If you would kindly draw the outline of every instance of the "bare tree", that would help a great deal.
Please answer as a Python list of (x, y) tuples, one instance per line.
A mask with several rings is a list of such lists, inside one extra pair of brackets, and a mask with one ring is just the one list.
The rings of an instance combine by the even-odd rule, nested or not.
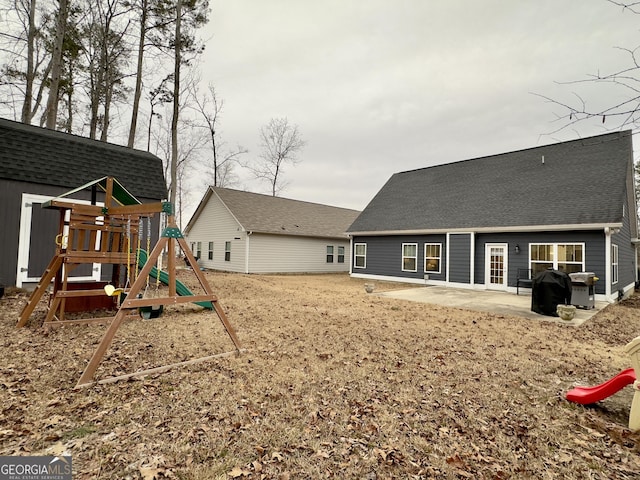
[[(195, 166), (199, 161), (199, 152), (205, 148), (207, 141), (207, 137), (201, 134), (201, 130), (194, 129), (191, 122), (180, 119), (177, 128), (177, 134), (180, 139), (175, 167), (176, 176), (175, 188), (168, 184), (168, 190), (176, 190), (176, 214), (178, 226), (182, 227), (182, 214), (189, 202), (190, 194), (190, 187), (188, 181)], [(159, 122), (154, 129), (154, 141), (155, 149), (154, 154), (163, 160), (163, 167), (167, 180), (171, 177), (170, 171), (172, 167), (172, 119), (170, 114), (165, 115), (158, 115)], [(181, 107), (181, 112), (186, 109), (186, 107)], [(167, 104), (166, 109), (173, 108)], [(181, 113), (180, 117), (185, 116)]]
[[(37, 33), (36, 26), (36, 0), (31, 0), (26, 4), (21, 4), (25, 9), (27, 24), (26, 28), (27, 32), (27, 68), (25, 74), (25, 96), (23, 104), (21, 119), (23, 123), (31, 123), (32, 114), (33, 92), (35, 77), (35, 67), (36, 37)], [(20, 6), (16, 3), (16, 7)]]
[(56, 14), (55, 27), (55, 38), (52, 53), (52, 59), (51, 76), (49, 84), (49, 92), (46, 109), (44, 116), (46, 120), (46, 127), (52, 129), (56, 129), (59, 94), (59, 89), (60, 79), (63, 67), (62, 61), (63, 57), (62, 53), (63, 43), (69, 10), (69, 4), (68, 0), (59, 0), (59, 7)]
[(52, 43), (47, 37), (54, 15), (49, 9), (51, 5), (44, 5), (36, 0), (14, 0), (3, 5), (0, 14), (4, 24), (0, 30), (0, 49), (7, 61), (2, 65), (1, 76), (2, 98), (1, 102), (13, 108), (14, 112), (20, 111), (19, 115), (13, 114), (24, 123), (29, 124), (41, 105), (51, 66), (51, 52), (48, 48)]
[(254, 165), (247, 164), (243, 165), (250, 170), (256, 178), (268, 182), (270, 186), (272, 195), (275, 196), (285, 188), (286, 184), (282, 179), (285, 164), (296, 165), (301, 161), (298, 156), (306, 144), (302, 138), (297, 126), (289, 124), (287, 118), (273, 118), (260, 130), (261, 148), (260, 158), (263, 160)]
[(196, 108), (206, 123), (205, 127), (208, 131), (211, 144), (212, 157), (211, 162), (207, 162), (210, 173), (210, 185), (225, 187), (233, 186), (237, 181), (237, 177), (234, 172), (234, 168), (238, 162), (240, 156), (248, 152), (248, 150), (238, 145), (235, 149), (231, 150), (227, 149), (225, 142), (220, 139), (220, 123), (222, 110), (224, 105), (224, 101), (218, 98), (215, 88), (212, 84), (209, 84), (207, 93), (200, 95), (196, 92), (193, 96)]
[(177, 0), (176, 5), (176, 13), (175, 34), (174, 41), (175, 45), (174, 52), (174, 79), (173, 102), (173, 107), (171, 131), (171, 143), (172, 147), (170, 169), (170, 202), (175, 205), (176, 200), (178, 155), (178, 136), (177, 131), (179, 119), (180, 91), (180, 82), (182, 46), (182, 35), (181, 31), (182, 11), (182, 0)]
[[(574, 101), (563, 101), (541, 94), (533, 93), (560, 108), (562, 113), (556, 114), (556, 121), (560, 123), (558, 128), (548, 134), (553, 134), (587, 120), (596, 120), (610, 130), (629, 128), (637, 128), (640, 123), (640, 46), (635, 48), (614, 47), (628, 55), (629, 63), (627, 67), (608, 73), (596, 72), (583, 79), (557, 83), (561, 85), (570, 85), (576, 87), (583, 85), (597, 85), (610, 90), (615, 90), (620, 101), (604, 106), (594, 106), (592, 102), (588, 102), (583, 95), (576, 91), (572, 92)], [(607, 0), (612, 4), (636, 14), (640, 14), (640, 2), (622, 2), (614, 0)]]
[(128, 147), (132, 148), (134, 147), (138, 116), (140, 100), (142, 92), (142, 79), (144, 55), (146, 34), (147, 34), (148, 4), (148, 0), (142, 0), (139, 5), (140, 17), (140, 31), (138, 39), (138, 48), (136, 74), (136, 83), (135, 88), (131, 122), (129, 131), (128, 144), (127, 142)]
[(154, 47), (162, 49), (165, 44), (169, 43), (170, 27), (175, 20), (173, 16), (172, 5), (162, 0), (135, 0), (133, 3), (139, 16), (139, 27), (135, 81), (135, 85), (131, 119), (127, 144), (130, 149), (134, 147), (138, 122), (138, 118), (143, 89), (143, 68), (149, 47)]
[(100, 139), (106, 142), (111, 120), (111, 108), (114, 102), (123, 101), (127, 95), (127, 88), (123, 81), (129, 74), (126, 69), (131, 48), (126, 37), (131, 21), (131, 7), (122, 0), (88, 0), (88, 9), (86, 21), (82, 33), (85, 43), (83, 50), (86, 58), (88, 77), (86, 83), (87, 96), (89, 100), (89, 138), (96, 138), (99, 129), (101, 133)]
[(172, 148), (170, 174), (170, 201), (175, 204), (177, 183), (178, 149), (178, 135), (177, 130), (179, 122), (180, 106), (181, 99), (180, 95), (181, 69), (190, 64), (193, 59), (203, 51), (204, 47), (199, 44), (195, 36), (195, 30), (208, 22), (208, 0), (176, 0), (175, 7), (175, 33), (173, 37), (174, 69), (173, 79), (174, 83), (173, 96), (172, 129)]

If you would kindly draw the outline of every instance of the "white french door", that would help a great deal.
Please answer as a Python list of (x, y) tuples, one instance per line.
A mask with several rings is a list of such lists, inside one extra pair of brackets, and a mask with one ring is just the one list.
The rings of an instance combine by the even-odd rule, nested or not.
[(500, 290), (507, 290), (507, 262), (508, 244), (485, 244), (485, 285), (487, 289)]

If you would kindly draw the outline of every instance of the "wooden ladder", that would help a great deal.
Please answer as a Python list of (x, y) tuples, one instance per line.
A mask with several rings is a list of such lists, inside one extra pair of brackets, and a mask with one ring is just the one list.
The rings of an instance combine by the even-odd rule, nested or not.
[(27, 303), (21, 313), (17, 326), (19, 328), (24, 327), (28, 321), (36, 306), (42, 297), (49, 285), (51, 281), (58, 273), (63, 263), (64, 255), (56, 254), (52, 259), (47, 267), (34, 291), (32, 293)]

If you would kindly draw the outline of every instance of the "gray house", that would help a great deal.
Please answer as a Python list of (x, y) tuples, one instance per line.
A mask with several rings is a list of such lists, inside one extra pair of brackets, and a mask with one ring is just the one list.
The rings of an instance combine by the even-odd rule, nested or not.
[(205, 268), (245, 273), (313, 273), (348, 272), (350, 263), (349, 250), (349, 238), (345, 231), (361, 212), (348, 209), (219, 187), (209, 187), (185, 229), (185, 236), (200, 264)]
[(595, 298), (612, 301), (631, 292), (638, 279), (638, 221), (634, 187), (632, 136), (630, 131), (623, 131), (540, 147), (398, 173), (393, 175), (349, 228), (352, 239), (351, 275), (355, 277), (401, 281), (480, 289), (516, 290), (518, 276), (525, 272), (533, 275), (550, 267), (568, 272), (593, 272), (599, 278), (595, 286)]
[[(55, 243), (60, 221), (58, 211), (39, 208), (41, 203), (105, 176), (113, 176), (132, 194), (143, 203), (160, 201), (166, 198), (166, 189), (161, 160), (149, 153), (60, 132), (0, 119), (0, 223), (3, 227), (0, 232), (0, 285), (18, 286), (37, 282), (55, 252)], [(110, 277), (110, 272), (102, 270), (111, 266), (87, 265), (77, 269), (72, 274), (76, 280), (96, 281)], [(70, 197), (82, 202), (98, 203), (102, 200), (101, 192), (78, 191)], [(158, 228), (158, 218), (155, 218), (155, 232)]]

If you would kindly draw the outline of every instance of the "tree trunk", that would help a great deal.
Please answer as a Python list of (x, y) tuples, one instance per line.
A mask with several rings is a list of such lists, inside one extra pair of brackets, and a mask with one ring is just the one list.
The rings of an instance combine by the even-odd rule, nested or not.
[(182, 46), (181, 37), (181, 28), (182, 0), (177, 0), (176, 5), (175, 47), (174, 81), (173, 112), (171, 130), (172, 148), (170, 173), (171, 177), (171, 182), (170, 201), (175, 207), (177, 187), (178, 140), (177, 135), (178, 126), (180, 86), (181, 50)]
[(141, 97), (142, 87), (142, 75), (144, 51), (145, 38), (147, 26), (147, 16), (148, 0), (142, 0), (141, 10), (140, 29), (137, 64), (136, 79), (133, 107), (130, 129), (129, 132), (128, 144), (129, 149), (134, 147), (137, 124), (139, 106)]
[(110, 106), (112, 98), (113, 92), (113, 85), (111, 82), (111, 76), (107, 74), (106, 79), (105, 88), (104, 111), (103, 115), (102, 128), (100, 140), (106, 143), (107, 139), (110, 120)]
[(59, 0), (59, 9), (56, 18), (56, 28), (55, 41), (52, 54), (52, 63), (51, 76), (49, 88), (49, 93), (46, 110), (46, 127), (50, 129), (55, 129), (56, 125), (59, 94), (59, 85), (62, 69), (62, 51), (64, 36), (68, 14), (68, 0)]
[(26, 77), (25, 96), (22, 109), (21, 121), (26, 124), (30, 124), (32, 117), (33, 89), (33, 85), (35, 77), (34, 66), (35, 42), (36, 29), (35, 24), (36, 4), (36, 0), (30, 0), (29, 21), (27, 36), (27, 66)]

